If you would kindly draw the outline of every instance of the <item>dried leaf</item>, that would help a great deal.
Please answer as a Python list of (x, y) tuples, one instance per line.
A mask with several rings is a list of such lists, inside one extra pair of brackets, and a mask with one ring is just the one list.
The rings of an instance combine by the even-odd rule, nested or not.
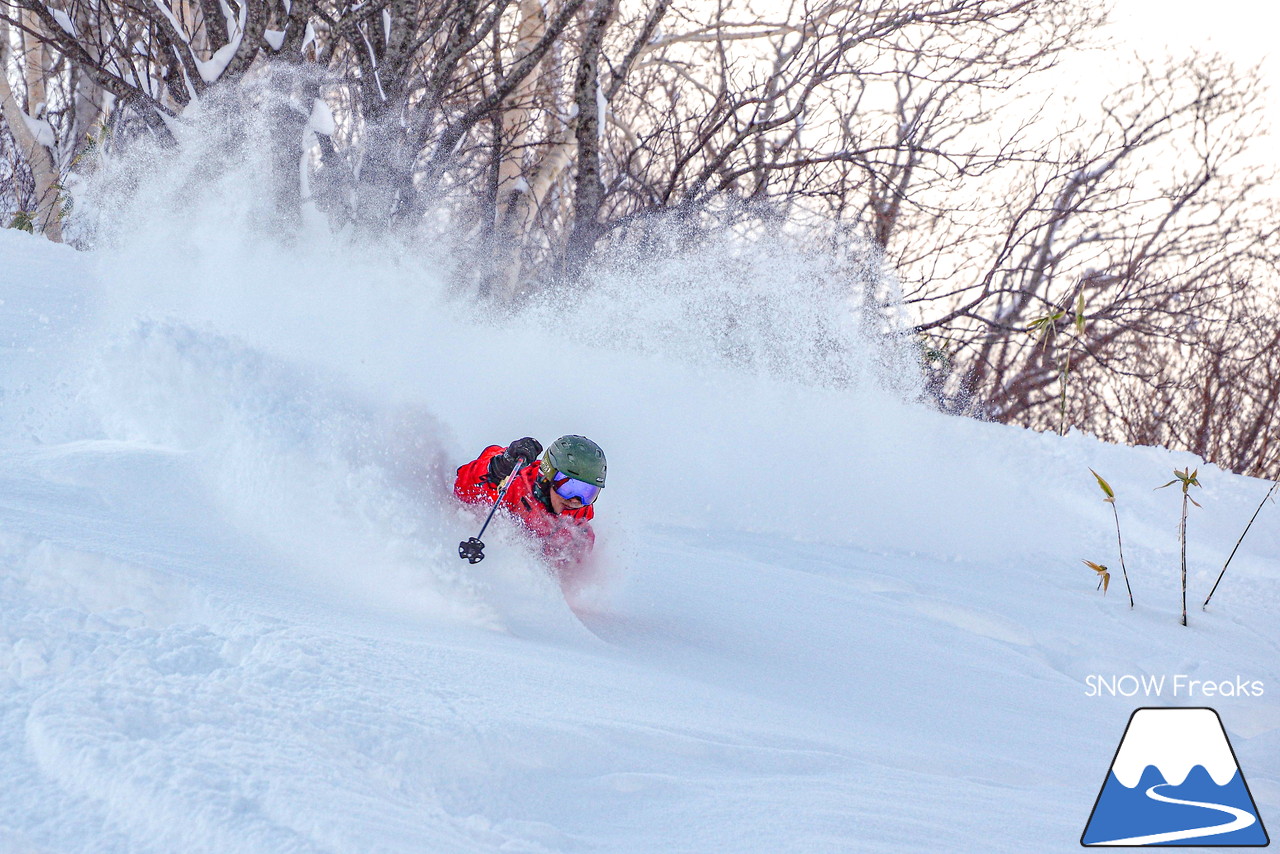
[(1097, 573), (1099, 577), (1099, 587), (1105, 594), (1109, 588), (1110, 572), (1106, 566), (1095, 563), (1091, 561), (1082, 559), (1082, 562)]
[(1110, 573), (1105, 565), (1101, 565), (1088, 560), (1082, 559), (1082, 562), (1098, 573), (1099, 581), (1098, 589), (1102, 589), (1104, 596), (1109, 588)]

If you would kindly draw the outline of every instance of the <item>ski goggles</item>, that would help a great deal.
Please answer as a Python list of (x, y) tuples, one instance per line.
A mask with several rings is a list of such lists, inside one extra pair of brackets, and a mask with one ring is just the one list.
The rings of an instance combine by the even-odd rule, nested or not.
[(558, 495), (567, 501), (577, 498), (585, 506), (592, 504), (600, 492), (601, 487), (557, 473), (556, 477), (552, 482), (553, 487)]

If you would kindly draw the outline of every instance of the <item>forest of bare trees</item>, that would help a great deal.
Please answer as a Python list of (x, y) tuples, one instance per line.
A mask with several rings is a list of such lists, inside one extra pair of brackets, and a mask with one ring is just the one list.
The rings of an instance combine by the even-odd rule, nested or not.
[(1276, 476), (1280, 451), (1273, 420), (1280, 382), (1272, 351), (1280, 339), (1271, 177), (1249, 148), (1261, 130), (1257, 73), (1211, 55), (1143, 59), (1100, 98), (1062, 98), (1060, 66), (1093, 50), (1106, 9), (1091, 0), (822, 0), (766, 3), (753, 0), (0, 0), (0, 212), (5, 224), (59, 239), (73, 220), (71, 181), (143, 139), (181, 157), (173, 130), (191, 108), (235, 87), (271, 120), (272, 229), (289, 229), (308, 205), (340, 229), (412, 236), (443, 227), (470, 247), (456, 285), (501, 305), (561, 282), (582, 282), (592, 258), (663, 227), (690, 241), (779, 228), (881, 257), (901, 289), (861, 297), (904, 302), (931, 400), (945, 410), (1048, 430), (1082, 429), (1112, 440), (1186, 448), (1235, 471)]

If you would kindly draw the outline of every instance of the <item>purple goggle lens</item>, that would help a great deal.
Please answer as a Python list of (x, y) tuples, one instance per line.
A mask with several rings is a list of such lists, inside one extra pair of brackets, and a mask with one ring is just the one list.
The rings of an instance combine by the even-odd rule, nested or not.
[(584, 506), (591, 505), (600, 492), (601, 487), (565, 476), (561, 476), (554, 481), (555, 491), (566, 500), (570, 500), (576, 498), (580, 500)]

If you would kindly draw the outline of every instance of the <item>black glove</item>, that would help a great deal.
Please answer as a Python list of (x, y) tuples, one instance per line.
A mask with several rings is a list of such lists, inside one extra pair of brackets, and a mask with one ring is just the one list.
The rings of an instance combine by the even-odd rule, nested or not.
[(514, 441), (507, 447), (505, 454), (514, 460), (523, 456), (527, 462), (532, 462), (542, 453), (543, 447), (535, 438), (525, 437)]
[(537, 440), (531, 437), (525, 437), (514, 441), (501, 453), (496, 455), (490, 459), (487, 475), (488, 480), (495, 485), (500, 483), (512, 473), (520, 457), (524, 457), (526, 463), (533, 462), (542, 452), (542, 446)]

